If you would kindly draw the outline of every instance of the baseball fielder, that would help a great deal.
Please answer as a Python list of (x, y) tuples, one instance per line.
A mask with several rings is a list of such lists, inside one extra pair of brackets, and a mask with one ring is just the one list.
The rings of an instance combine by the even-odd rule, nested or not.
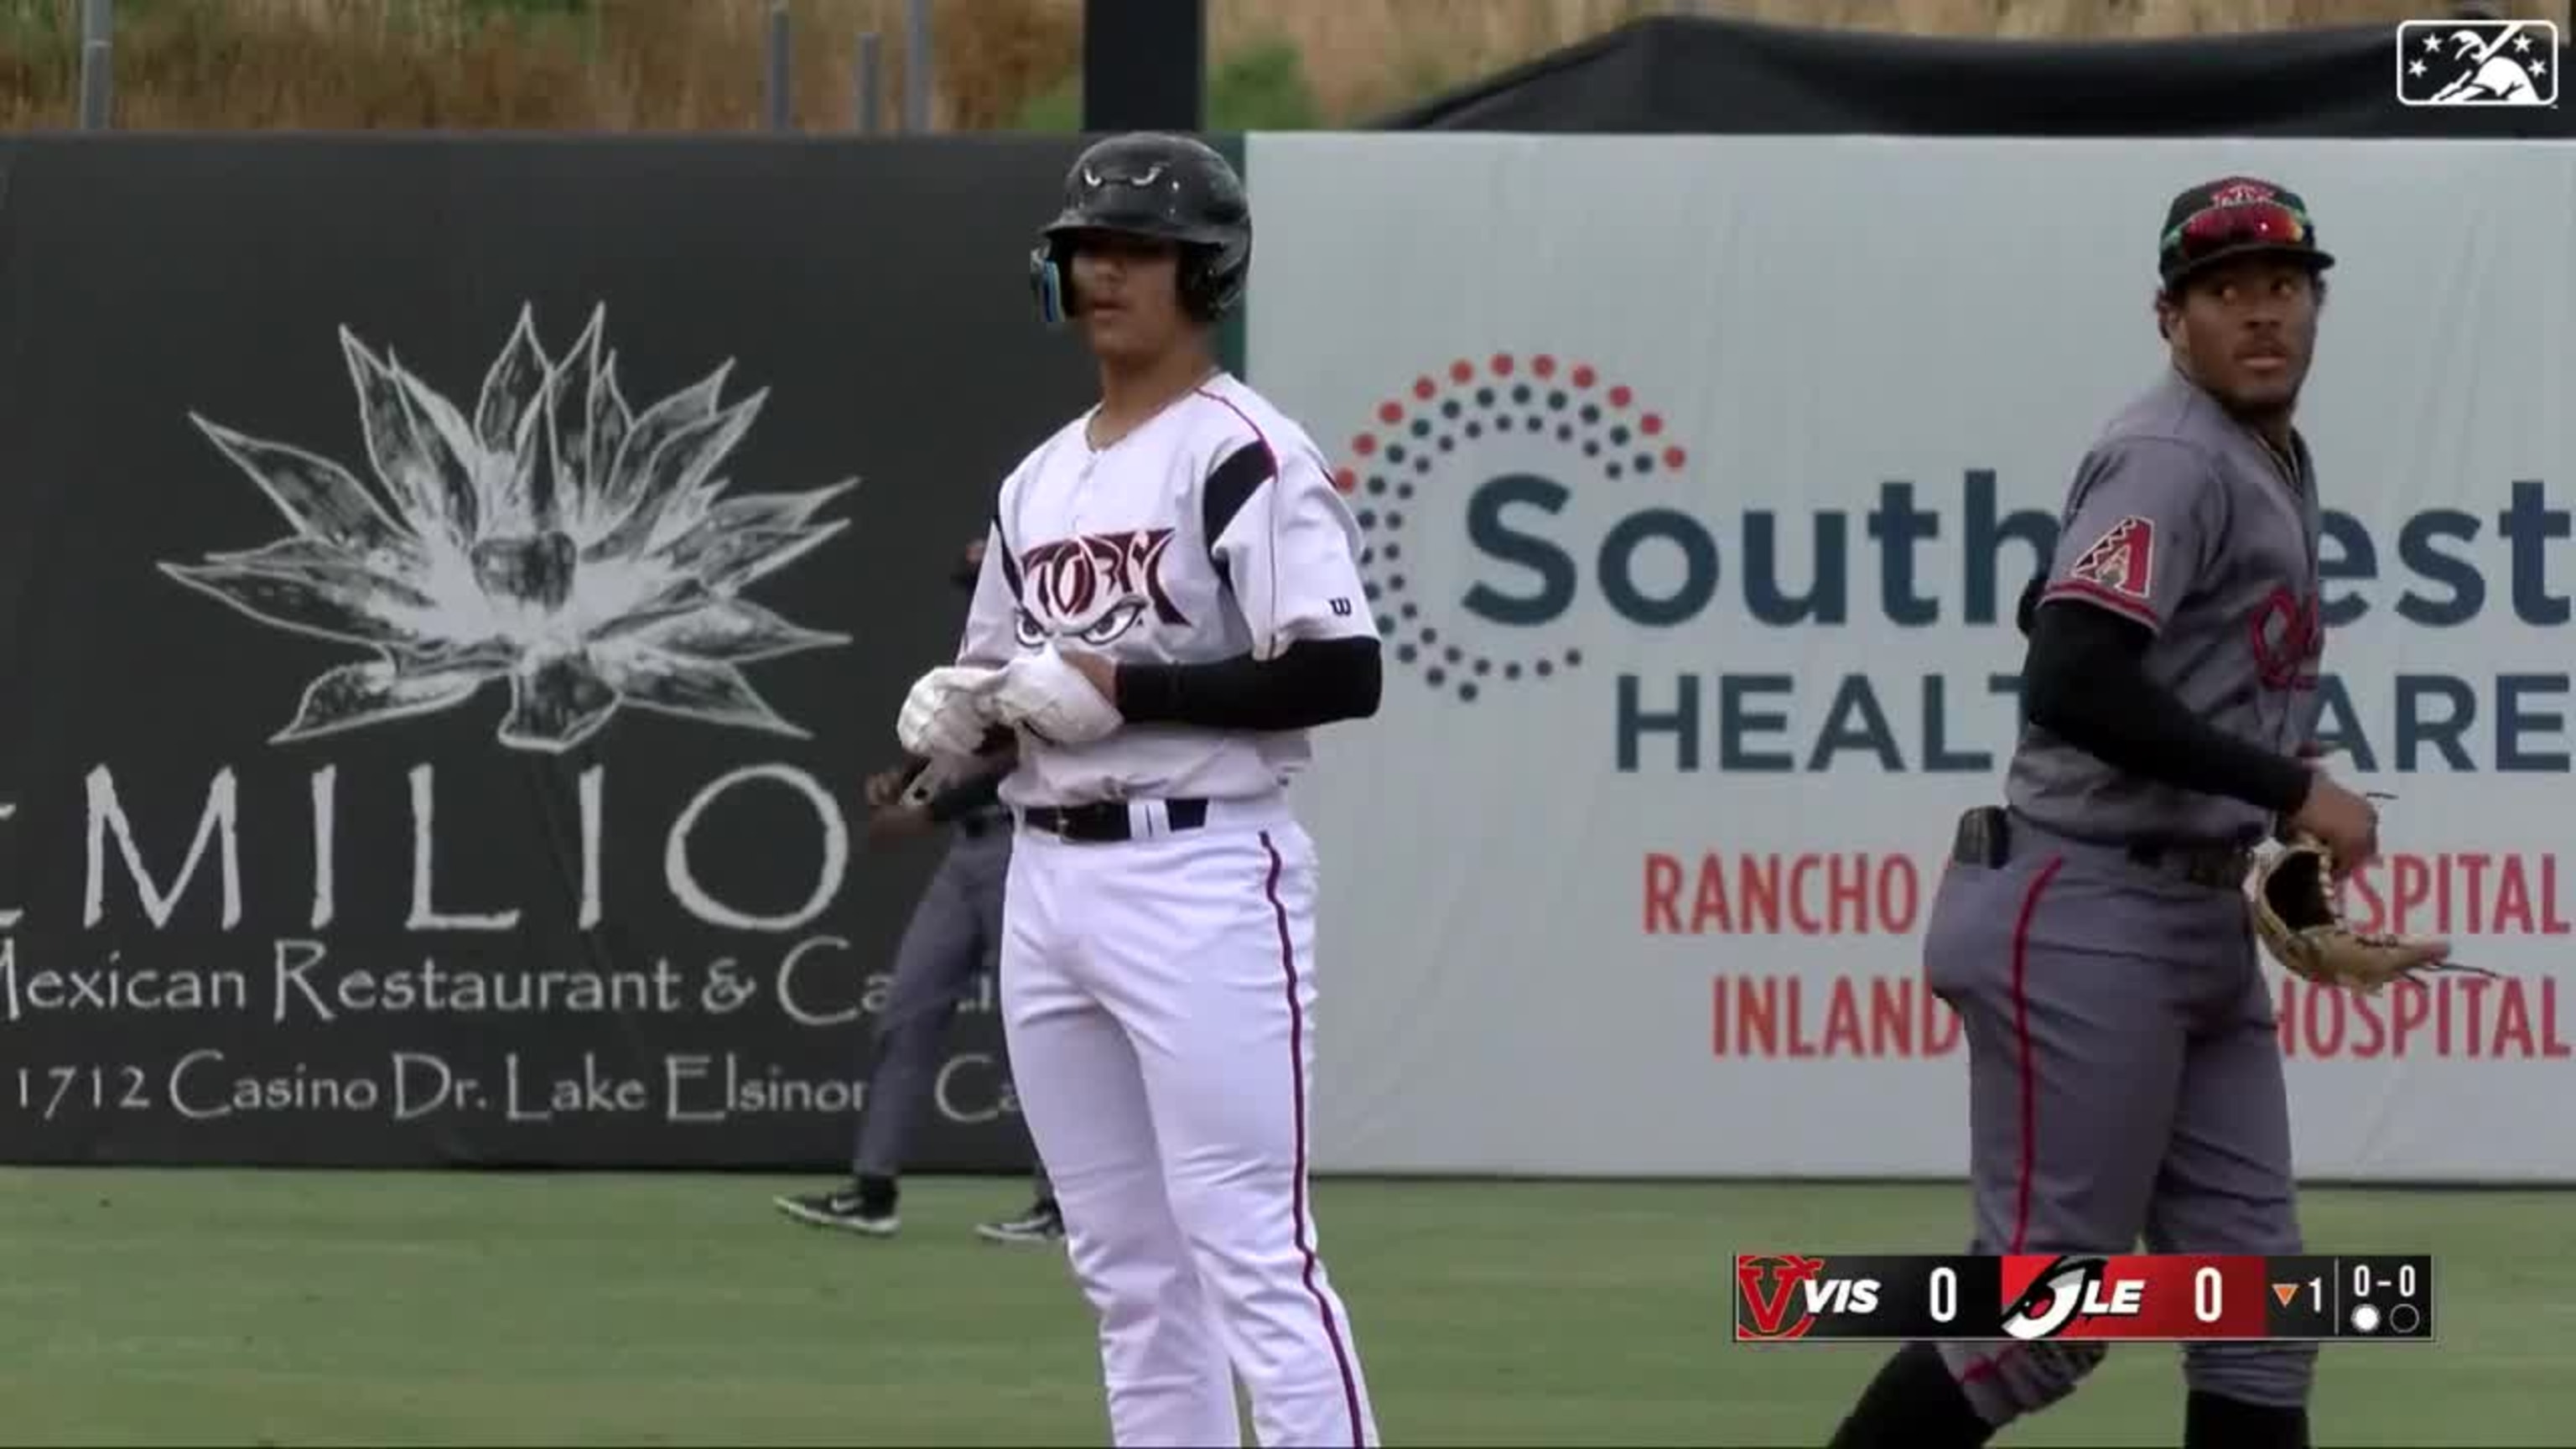
[[(2162, 234), (2156, 311), (2171, 368), (2107, 426), (2073, 475), (2054, 559), (2026, 602), (2025, 731), (2008, 769), (2007, 806), (1967, 812), (1926, 929), (1926, 979), (1962, 1016), (1969, 1052), (1975, 1253), (2131, 1252), (2277, 1254), (2301, 1251), (2283, 1069), (2244, 894), (2256, 844), (2283, 826), (2321, 840), (2346, 872), (2377, 852), (2375, 810), (2302, 756), (2318, 722), (2320, 497), (2311, 456), (2291, 417), (2310, 359), (2329, 266), (2300, 197), (2268, 182), (2228, 177), (2177, 196)], [(2099, 1343), (1907, 1346), (1885, 1365), (1831, 1442), (1838, 1446), (1967, 1446), (2070, 1393), (2103, 1356)], [(2191, 1449), (2305, 1449), (2312, 1347), (2197, 1343), (2186, 1350), (2183, 1443)], [(2406, 947), (2426, 961), (2443, 953), (2439, 942)]]
[(1244, 293), (1252, 225), (1243, 184), (1217, 152), (1184, 137), (1144, 134), (1104, 140), (1081, 155), (1031, 261), (1042, 316), (1077, 325), (1099, 365), (1101, 402), (1038, 446), (1004, 482), (957, 664), (926, 674), (908, 699), (897, 731), (907, 748), (953, 762), (977, 750), (989, 725), (1009, 726), (1019, 749), (1000, 796), (1018, 815), (1000, 967), (1008, 1043), (1028, 1125), (1056, 1186), (1073, 1270), (1097, 1316), (1110, 1429), (1120, 1445), (1238, 1445), (1235, 1375), (1243, 1379), (1263, 1445), (1370, 1445), (1378, 1441), (1348, 1313), (1323, 1264), (1308, 1189), (1308, 1099), (1314, 1059), (1316, 849), (1292, 813), (1284, 786), (1309, 761), (1308, 730), (1376, 711), (1380, 650), (1356, 565), (1357, 528), (1307, 432), (1211, 361), (1209, 330)]

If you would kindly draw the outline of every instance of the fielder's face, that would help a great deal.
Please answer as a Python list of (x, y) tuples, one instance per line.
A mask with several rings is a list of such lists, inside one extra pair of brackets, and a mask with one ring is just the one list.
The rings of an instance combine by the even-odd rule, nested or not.
[(2292, 410), (2311, 364), (2321, 298), (2314, 276), (2305, 265), (2282, 258), (2255, 256), (2221, 264), (2186, 281), (2179, 294), (2158, 304), (2164, 329), (2179, 364), (2235, 414), (2249, 418), (2280, 416)]
[(1082, 327), (1091, 350), (1105, 361), (1143, 363), (1161, 356), (1185, 339), (1189, 327), (1178, 301), (1178, 248), (1171, 242), (1118, 234), (1094, 233), (1079, 237), (1071, 269)]

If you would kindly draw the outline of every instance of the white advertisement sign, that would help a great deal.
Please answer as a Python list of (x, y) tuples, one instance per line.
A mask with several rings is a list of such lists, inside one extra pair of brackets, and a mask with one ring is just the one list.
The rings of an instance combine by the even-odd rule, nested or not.
[(2017, 595), (2045, 559), (2069, 473), (2102, 424), (2166, 365), (2150, 307), (2164, 207), (2187, 185), (2249, 173), (2301, 192), (2337, 265), (2302, 415), (2325, 495), (2326, 737), (2347, 780), (2386, 793), (2385, 859), (2360, 878), (2352, 904), (2375, 927), (2452, 936), (2462, 958), (2503, 973), (2360, 997), (2277, 986), (2303, 1176), (2576, 1181), (2576, 998), (2570, 615), (2576, 470), (2576, 146), (2479, 143), (1256, 136), (1247, 161), (1260, 233), (1247, 371), (1335, 456), (1369, 531), (1368, 573), (1393, 665), (1380, 718), (1326, 731), (1302, 800), (1325, 859), (1316, 1163), (1321, 1170), (1562, 1174), (1957, 1175), (1966, 1163), (1966, 1056), (1956, 1019), (1922, 987), (1919, 940), (1959, 811), (1996, 800), (2017, 727)]

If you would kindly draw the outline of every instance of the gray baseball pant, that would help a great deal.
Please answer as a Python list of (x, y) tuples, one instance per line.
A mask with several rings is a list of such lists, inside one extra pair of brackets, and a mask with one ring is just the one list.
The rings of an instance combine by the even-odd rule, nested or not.
[[(2118, 846), (2076, 841), (2012, 816), (2009, 853), (1999, 866), (1953, 860), (1938, 890), (1924, 940), (1927, 984), (1960, 1014), (1969, 1051), (1974, 1253), (2131, 1253), (2143, 1237), (2148, 1252), (2264, 1255), (2301, 1253), (2286, 1089), (2274, 1013), (2240, 888), (2191, 882)], [(1941, 1351), (1978, 1414), (1997, 1427), (2065, 1397), (2103, 1358), (2100, 1343), (1941, 1344)], [(2316, 1359), (2313, 1345), (2189, 1344), (2183, 1352), (2187, 1387), (2261, 1405), (2306, 1405)]]
[[(886, 1001), (874, 1031), (875, 1060), (857, 1129), (853, 1171), (859, 1176), (898, 1178), (907, 1160), (912, 1135), (929, 1106), (942, 1060), (942, 1042), (959, 1005), (972, 992), (977, 976), (998, 969), (1004, 893), (1011, 850), (1012, 823), (1004, 818), (977, 831), (961, 825), (912, 913), (898, 947)], [(1048, 1181), (1042, 1161), (1033, 1169), (1039, 1196), (1049, 1195)]]

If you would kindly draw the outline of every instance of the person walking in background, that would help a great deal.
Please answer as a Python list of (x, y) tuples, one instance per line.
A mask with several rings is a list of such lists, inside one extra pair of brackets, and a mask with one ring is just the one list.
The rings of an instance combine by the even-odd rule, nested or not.
[[(1012, 817), (996, 796), (1002, 769), (946, 789), (921, 806), (905, 802), (902, 795), (927, 762), (916, 760), (873, 776), (864, 789), (870, 814), (865, 833), (872, 845), (889, 844), (947, 828), (954, 832), (948, 851), (917, 904), (897, 949), (891, 986), (874, 1030), (876, 1057), (857, 1126), (852, 1182), (830, 1192), (776, 1197), (777, 1209), (799, 1222), (885, 1237), (899, 1230), (899, 1183), (913, 1131), (927, 1108), (938, 1076), (942, 1041), (960, 1003), (998, 963), (1004, 891), (1011, 853)], [(1043, 1163), (1035, 1167), (1036, 1202), (1021, 1216), (979, 1224), (978, 1235), (996, 1242), (1053, 1242), (1063, 1229)], [(972, 542), (953, 581), (971, 590), (980, 568), (984, 540)]]

